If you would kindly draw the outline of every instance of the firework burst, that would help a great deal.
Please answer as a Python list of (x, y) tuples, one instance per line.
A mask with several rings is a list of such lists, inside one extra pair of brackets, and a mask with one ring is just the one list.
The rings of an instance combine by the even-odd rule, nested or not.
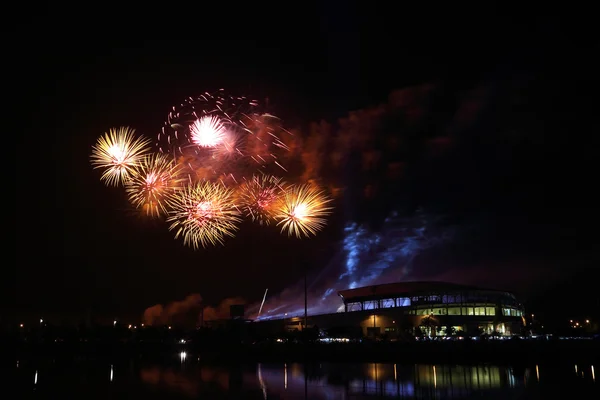
[(100, 168), (104, 169), (101, 179), (105, 184), (110, 185), (117, 186), (124, 183), (129, 179), (134, 168), (139, 164), (143, 157), (150, 149), (150, 141), (146, 138), (134, 136), (135, 130), (128, 127), (122, 127), (118, 129), (112, 129), (99, 138), (96, 143), (92, 148), (91, 163), (95, 168)]
[(180, 105), (173, 107), (158, 137), (158, 148), (160, 152), (172, 155), (175, 159), (184, 164), (191, 180), (206, 179), (201, 171), (211, 171), (211, 176), (234, 175), (236, 180), (253, 175), (258, 169), (265, 173), (274, 173), (274, 170), (285, 171), (283, 159), (288, 151), (288, 146), (278, 137), (284, 134), (291, 137), (281, 126), (278, 118), (260, 111), (258, 102), (245, 97), (235, 97), (227, 95), (222, 89), (214, 93), (208, 93), (195, 97), (189, 97)]
[(210, 245), (223, 244), (226, 237), (233, 237), (238, 228), (237, 224), (241, 221), (238, 210), (233, 201), (233, 191), (225, 186), (210, 181), (203, 181), (185, 187), (175, 195), (170, 203), (171, 208), (167, 221), (171, 223), (168, 229), (176, 231), (175, 238), (183, 237), (184, 244), (197, 249), (201, 246), (206, 248)]
[(332, 208), (326, 205), (332, 200), (326, 196), (322, 190), (310, 184), (303, 184), (299, 185), (293, 185), (286, 190), (276, 210), (274, 218), (278, 221), (277, 224), (282, 226), (281, 232), (287, 231), (289, 236), (294, 235), (299, 238), (315, 235), (325, 226), (326, 222), (325, 217), (330, 214)]
[(238, 190), (239, 204), (245, 215), (261, 225), (269, 225), (273, 219), (277, 204), (284, 192), (284, 184), (281, 178), (268, 175), (262, 175), (260, 176), (254, 176), (249, 180), (244, 182)]
[(227, 130), (223, 123), (218, 117), (213, 115), (214, 116), (205, 116), (193, 122), (190, 128), (191, 141), (198, 146), (208, 148), (213, 148), (222, 145), (227, 132)]
[(168, 157), (162, 154), (152, 154), (145, 156), (139, 165), (133, 168), (130, 179), (125, 184), (126, 193), (131, 203), (137, 208), (143, 209), (147, 215), (155, 217), (167, 214), (167, 205), (172, 196), (181, 189), (185, 181), (182, 177), (180, 173), (181, 168)]

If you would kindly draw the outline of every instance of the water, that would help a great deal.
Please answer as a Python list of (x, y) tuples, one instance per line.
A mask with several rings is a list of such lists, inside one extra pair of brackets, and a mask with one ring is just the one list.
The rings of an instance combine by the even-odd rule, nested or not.
[(598, 398), (599, 390), (595, 366), (558, 363), (515, 366), (501, 365), (452, 365), (357, 363), (345, 364), (326, 363), (305, 365), (297, 363), (234, 365), (203, 365), (198, 358), (181, 353), (165, 360), (156, 361), (137, 359), (115, 360), (98, 359), (18, 361), (12, 368), (17, 373), (11, 381), (19, 386), (9, 394), (11, 398), (53, 398), (124, 399), (136, 398), (153, 399), (189, 399), (193, 398), (212, 399), (374, 399), (378, 398), (421, 399), (535, 399), (576, 397)]

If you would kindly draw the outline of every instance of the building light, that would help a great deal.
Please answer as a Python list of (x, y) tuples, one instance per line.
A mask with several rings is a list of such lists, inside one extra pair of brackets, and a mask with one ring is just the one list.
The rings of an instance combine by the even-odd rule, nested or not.
[(590, 323), (590, 320), (588, 319), (587, 318), (585, 322), (588, 324)]

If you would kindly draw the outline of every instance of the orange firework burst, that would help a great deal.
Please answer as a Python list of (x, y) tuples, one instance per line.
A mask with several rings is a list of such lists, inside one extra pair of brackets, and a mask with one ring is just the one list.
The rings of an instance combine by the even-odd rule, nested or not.
[(133, 170), (140, 162), (144, 155), (149, 149), (150, 140), (146, 138), (140, 137), (136, 138), (134, 135), (135, 130), (128, 127), (122, 127), (118, 129), (112, 129), (107, 133), (100, 137), (92, 148), (91, 163), (95, 168), (104, 168), (105, 170), (100, 179), (107, 184), (116, 186), (125, 183), (130, 177)]
[(268, 175), (253, 176), (251, 180), (244, 182), (240, 187), (238, 192), (240, 204), (246, 216), (262, 225), (268, 225), (273, 218), (277, 203), (284, 192), (284, 184), (280, 178)]
[(181, 190), (184, 180), (180, 174), (181, 168), (165, 155), (159, 154), (152, 154), (144, 157), (140, 164), (132, 170), (131, 177), (125, 184), (127, 194), (130, 201), (136, 208), (143, 208), (147, 215), (154, 216), (166, 215), (167, 211), (167, 203), (177, 190)]
[(293, 185), (286, 190), (276, 211), (274, 216), (277, 221), (277, 226), (282, 225), (282, 232), (287, 231), (290, 236), (293, 234), (299, 238), (306, 236), (315, 235), (325, 226), (326, 222), (324, 217), (331, 213), (331, 208), (326, 205), (332, 200), (326, 196), (322, 190), (310, 184)]
[(225, 138), (227, 130), (222, 121), (216, 116), (205, 116), (195, 121), (190, 127), (191, 141), (198, 146), (208, 148), (213, 148), (221, 144)]
[(223, 244), (226, 237), (234, 237), (234, 232), (238, 229), (237, 224), (241, 221), (238, 210), (233, 201), (233, 191), (225, 186), (210, 181), (203, 181), (189, 186), (177, 192), (169, 203), (171, 210), (166, 221), (171, 223), (169, 230), (176, 230), (175, 238), (183, 237), (184, 243), (196, 249), (201, 246), (206, 247), (210, 244), (214, 245), (218, 243)]

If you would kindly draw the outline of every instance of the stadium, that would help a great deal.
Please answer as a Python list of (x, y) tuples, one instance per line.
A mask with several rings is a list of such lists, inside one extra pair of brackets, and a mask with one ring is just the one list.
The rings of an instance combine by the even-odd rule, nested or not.
[(498, 290), (486, 289), (446, 282), (400, 282), (342, 290), (337, 293), (340, 299), (339, 312), (328, 314), (308, 315), (305, 322), (304, 315), (292, 316), (277, 320), (257, 321), (257, 323), (270, 331), (301, 331), (305, 326), (309, 328), (318, 328), (340, 338), (361, 336), (373, 338), (395, 339), (407, 334), (432, 337), (437, 336), (466, 335), (475, 336), (484, 334), (504, 336), (520, 334), (525, 323), (523, 308), (513, 293)]

